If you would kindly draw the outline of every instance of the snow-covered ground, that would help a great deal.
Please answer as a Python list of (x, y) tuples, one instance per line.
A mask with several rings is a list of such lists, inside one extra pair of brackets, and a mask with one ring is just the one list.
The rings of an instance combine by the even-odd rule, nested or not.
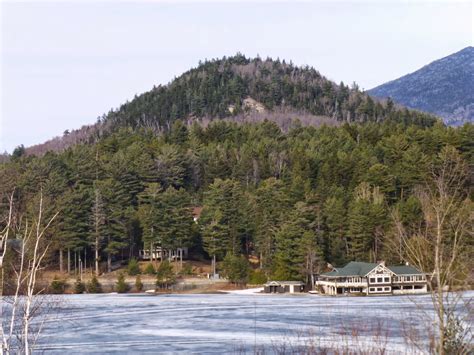
[[(342, 347), (354, 341), (358, 347), (384, 347), (388, 353), (413, 353), (413, 349), (406, 343), (404, 334), (413, 330), (430, 328), (432, 324), (426, 313), (433, 314), (430, 296), (328, 297), (312, 295), (263, 295), (244, 290), (228, 294), (158, 295), (121, 295), (115, 294), (66, 296), (62, 307), (60, 320), (46, 323), (38, 350), (59, 353), (207, 353), (253, 353), (255, 348), (264, 347), (267, 353), (278, 352), (283, 343), (287, 348), (310, 343), (317, 346)], [(474, 298), (474, 292), (466, 292), (463, 297)]]
[(265, 295), (261, 292), (263, 292), (263, 287), (259, 287), (261, 288), (253, 288), (238, 290), (230, 290), (220, 291), (222, 292), (237, 295), (253, 295), (258, 294)]

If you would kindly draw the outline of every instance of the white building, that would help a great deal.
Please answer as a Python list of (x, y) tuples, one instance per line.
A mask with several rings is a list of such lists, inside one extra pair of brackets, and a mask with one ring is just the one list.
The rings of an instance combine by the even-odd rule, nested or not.
[(354, 262), (350, 262), (342, 268), (334, 268), (331, 272), (324, 273), (315, 277), (315, 289), (322, 294), (334, 295), (349, 294), (363, 294), (367, 295), (388, 294), (418, 294), (427, 292), (427, 284), (426, 275), (410, 265), (390, 266), (386, 266), (384, 262), (376, 263)]
[(160, 247), (155, 247), (153, 251), (150, 254), (150, 249), (139, 250), (139, 258), (142, 260), (163, 260), (167, 259), (172, 260), (180, 260), (188, 258), (188, 247), (179, 248), (172, 250), (164, 249)]
[(265, 284), (264, 285), (264, 292), (267, 293), (299, 293), (304, 292), (305, 286), (306, 285), (302, 282), (298, 281), (271, 281)]

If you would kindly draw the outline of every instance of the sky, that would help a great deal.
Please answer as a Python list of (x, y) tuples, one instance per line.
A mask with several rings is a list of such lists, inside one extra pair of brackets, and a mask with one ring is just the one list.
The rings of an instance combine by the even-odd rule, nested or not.
[(272, 57), (314, 67), (331, 80), (348, 83), (357, 82), (361, 88), (368, 89), (416, 70), (432, 61), (473, 45), (473, 3), (469, 1), (374, 1), (259, 1), (241, 0), (188, 1), (182, 0), (150, 1), (26, 1), (22, 2), (5, 0), (0, 3), (0, 152), (11, 151), (20, 144), (29, 146), (40, 143), (69, 130), (93, 123), (103, 114), (158, 84), (165, 84), (185, 71), (198, 65), (199, 60), (228, 56), (240, 52), (248, 56)]

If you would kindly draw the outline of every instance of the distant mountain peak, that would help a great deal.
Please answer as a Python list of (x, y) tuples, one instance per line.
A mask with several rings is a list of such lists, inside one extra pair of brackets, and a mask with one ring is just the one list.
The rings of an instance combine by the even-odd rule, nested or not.
[(474, 47), (470, 46), (450, 55), (432, 62), (416, 71), (394, 80), (376, 87), (368, 91), (371, 95), (380, 98), (385, 98), (389, 97), (399, 104), (412, 108), (435, 114), (443, 118), (447, 124), (457, 125), (467, 122), (474, 122)]

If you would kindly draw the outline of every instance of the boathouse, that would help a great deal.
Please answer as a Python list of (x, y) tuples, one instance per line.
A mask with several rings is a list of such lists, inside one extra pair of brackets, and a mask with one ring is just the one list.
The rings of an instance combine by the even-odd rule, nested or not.
[(271, 281), (264, 284), (264, 292), (267, 293), (300, 293), (304, 292), (305, 288), (305, 284), (303, 282), (297, 281)]
[(316, 276), (314, 285), (316, 290), (322, 294), (334, 295), (351, 294), (375, 295), (392, 294), (418, 294), (427, 292), (427, 282), (426, 275), (412, 266), (408, 265), (390, 266), (386, 266), (384, 262), (377, 263), (355, 262), (350, 262), (342, 268), (333, 268), (333, 270)]

